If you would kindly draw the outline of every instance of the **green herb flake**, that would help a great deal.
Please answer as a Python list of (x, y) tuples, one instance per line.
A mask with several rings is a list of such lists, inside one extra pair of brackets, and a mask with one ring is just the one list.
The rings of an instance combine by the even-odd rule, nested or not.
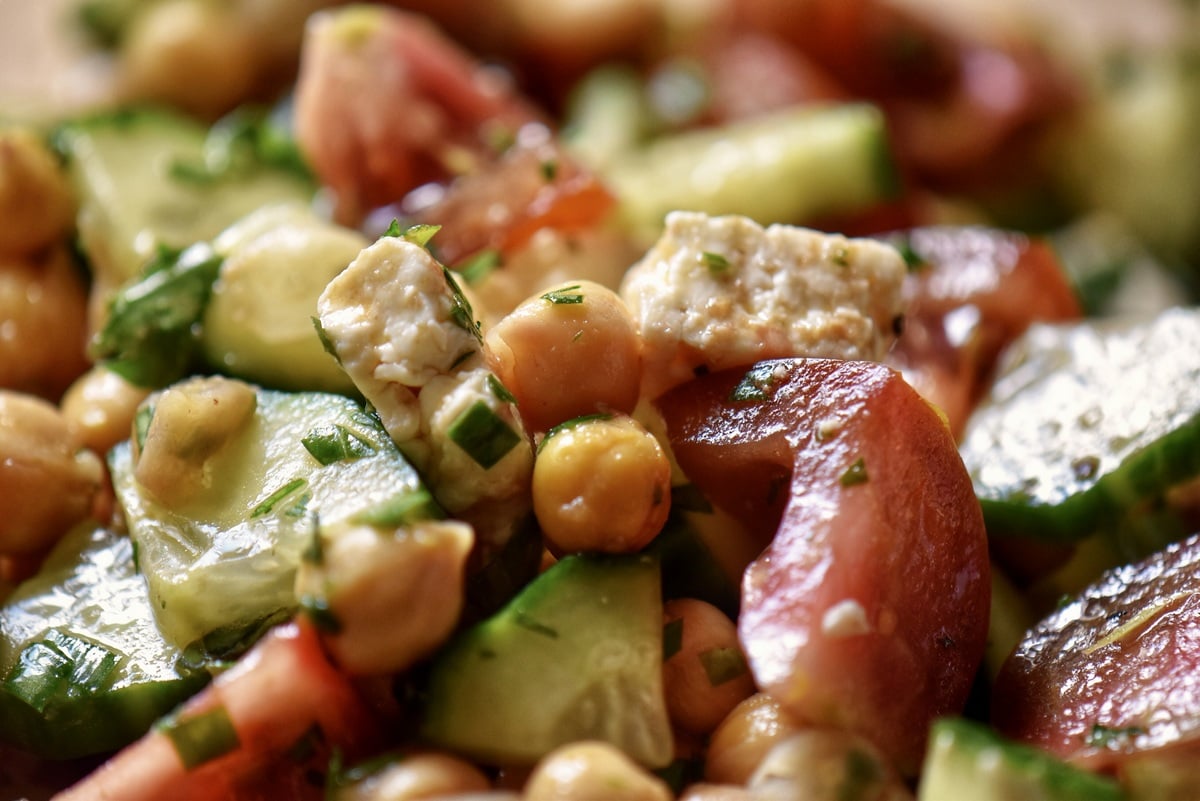
[(186, 713), (168, 718), (158, 725), (158, 729), (170, 740), (186, 769), (190, 770), (230, 753), (239, 748), (240, 744), (237, 732), (224, 706), (219, 706), (194, 714)]
[(153, 404), (145, 403), (138, 408), (133, 421), (133, 430), (134, 442), (139, 453), (141, 452), (144, 447), (147, 435), (155, 413), (155, 407)]
[(717, 647), (702, 652), (697, 656), (712, 687), (716, 687), (738, 678), (746, 673), (748, 669), (744, 656), (737, 647)]
[(434, 520), (443, 519), (447, 516), (427, 489), (419, 488), (396, 496), (380, 504), (353, 515), (352, 522), (382, 528), (397, 528), (425, 520)]
[(461, 275), (468, 285), (476, 285), (483, 281), (491, 272), (501, 266), (503, 260), (499, 250), (492, 248), (488, 248), (477, 253), (464, 262), (455, 267), (455, 271)]
[(344, 461), (350, 461), (374, 455), (376, 451), (370, 442), (359, 434), (340, 424), (324, 424), (309, 431), (301, 440), (302, 445), (317, 462), (324, 466)]
[(469, 333), (481, 344), (483, 340), (481, 327), (481, 323), (476, 319), (473, 309), (459, 285), (448, 268), (443, 267), (443, 273), (452, 297), (452, 306), (449, 314), (452, 322)]
[(681, 617), (666, 623), (663, 627), (663, 655), (662, 657), (664, 662), (670, 659), (681, 651), (682, 647), (684, 620)]
[(849, 251), (846, 245), (840, 244), (833, 247), (830, 253), (830, 259), (835, 265), (843, 267), (848, 266), (849, 262)]
[(558, 162), (554, 160), (546, 160), (541, 162), (540, 167), (541, 174), (546, 182), (553, 182), (557, 176), (558, 172)]
[(1117, 727), (1110, 727), (1096, 722), (1087, 733), (1085, 741), (1087, 746), (1099, 749), (1118, 749), (1122, 747), (1130, 740), (1146, 732), (1139, 726)]
[(557, 639), (559, 635), (557, 631), (553, 628), (536, 620), (526, 613), (518, 610), (515, 614), (514, 619), (515, 624), (527, 630), (539, 635), (552, 639)]
[(584, 295), (576, 290), (581, 290), (581, 285), (575, 284), (541, 294), (540, 298), (556, 305), (565, 305), (582, 304), (584, 301)]
[(303, 595), (298, 599), (299, 607), (319, 631), (329, 634), (338, 634), (342, 629), (342, 625), (326, 598), (310, 595)]
[(447, 430), (447, 436), (483, 468), (487, 469), (492, 467), (521, 442), (521, 436), (483, 400), (478, 400), (458, 416)]
[(251, 519), (261, 517), (272, 512), (280, 502), (288, 498), (308, 486), (308, 481), (303, 478), (294, 478), (277, 489), (252, 509), (249, 515)]
[(595, 421), (601, 421), (611, 419), (613, 415), (606, 413), (593, 413), (595, 414), (582, 415), (568, 420), (551, 427), (545, 434), (538, 447), (539, 452), (551, 438), (566, 431), (571, 430), (585, 424)]
[(710, 272), (714, 275), (720, 275), (728, 272), (732, 265), (726, 256), (715, 252), (705, 251), (701, 255), (701, 260)]
[(324, 328), (322, 323), (318, 317), (314, 316), (310, 318), (314, 326), (316, 333), (324, 351), (335, 359), (339, 365), (342, 363), (341, 359), (332, 340)]
[(853, 463), (847, 469), (840, 477), (839, 482), (843, 487), (849, 487), (854, 486), (868, 482), (869, 478), (864, 460), (860, 457)]
[(489, 374), (487, 377), (488, 386), (493, 395), (499, 400), (505, 403), (516, 404), (517, 399), (494, 374)]
[(769, 400), (773, 395), (774, 389), (780, 378), (777, 372), (775, 363), (764, 363), (752, 367), (732, 390), (728, 398), (730, 402), (756, 402)]

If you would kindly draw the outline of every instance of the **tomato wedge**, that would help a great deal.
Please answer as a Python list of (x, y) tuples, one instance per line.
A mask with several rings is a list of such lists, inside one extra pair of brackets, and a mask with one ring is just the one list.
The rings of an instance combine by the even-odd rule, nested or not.
[(1194, 535), (1138, 563), (1113, 569), (1031, 630), (1002, 667), (993, 692), (993, 720), (1000, 732), (1091, 768), (1121, 772), (1130, 761), (1171, 752), (1189, 754), (1193, 764), (1200, 751), (1200, 601), (1200, 535)]
[(376, 729), (372, 714), (347, 678), (328, 663), (313, 625), (303, 621), (274, 629), (232, 668), (146, 735), (123, 750), (96, 771), (55, 798), (60, 801), (110, 799), (134, 801), (170, 798), (174, 801), (207, 801), (218, 798), (234, 801), (259, 801), (273, 798), (316, 799), (323, 798), (324, 770), (334, 749), (353, 755), (371, 739)]
[(987, 544), (980, 508), (950, 433), (939, 414), (894, 371), (878, 363), (788, 358), (701, 377), (668, 393), (658, 403), (682, 471), (717, 505), (734, 514), (747, 515), (760, 534), (773, 509), (779, 511), (773, 542), (748, 570), (743, 581), (739, 634), (758, 686), (776, 697), (798, 721), (852, 730), (871, 739), (908, 775), (917, 772), (931, 720), (963, 708), (985, 646), (990, 595)]

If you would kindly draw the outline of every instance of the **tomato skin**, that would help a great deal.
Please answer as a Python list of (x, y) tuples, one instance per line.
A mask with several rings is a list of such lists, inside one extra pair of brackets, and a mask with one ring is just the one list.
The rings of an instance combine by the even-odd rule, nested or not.
[(744, 575), (739, 633), (758, 686), (777, 698), (797, 721), (852, 730), (873, 740), (905, 773), (914, 774), (922, 758), (927, 728), (934, 717), (961, 711), (982, 656), (988, 624), (989, 564), (982, 515), (953, 440), (940, 417), (895, 371), (876, 363), (793, 359), (761, 363), (774, 369), (773, 397), (765, 403), (728, 400), (746, 371), (733, 370), (702, 377), (669, 393), (659, 402), (680, 467), (717, 505), (738, 507), (737, 498), (765, 499), (772, 489), (760, 483), (763, 475), (791, 475), (774, 541)]
[[(377, 735), (375, 718), (350, 682), (324, 656), (317, 631), (304, 620), (274, 629), (233, 667), (174, 713), (180, 720), (194, 717), (221, 705), (237, 733), (238, 748), (190, 769), (184, 766), (169, 737), (156, 728), (120, 752), (93, 773), (55, 798), (60, 801), (110, 799), (133, 801), (169, 798), (179, 801), (222, 799), (245, 801), (283, 797), (322, 799), (324, 776), (314, 777), (309, 772), (325, 768), (333, 747), (353, 756)], [(314, 750), (306, 761), (289, 757), (297, 745), (311, 739)]]
[(927, 226), (912, 229), (903, 235), (907, 248), (919, 262), (907, 277), (904, 289), (906, 308), (904, 330), (887, 359), (928, 399), (944, 411), (956, 436), (960, 435), (971, 412), (986, 391), (995, 363), (1002, 350), (1036, 321), (1067, 321), (1081, 318), (1081, 306), (1054, 251), (1046, 241), (1007, 231), (978, 227)]
[(1063, 758), (1099, 770), (1119, 772), (1133, 760), (1165, 753), (1178, 760), (1180, 753), (1200, 754), (1200, 537), (1194, 535), (1140, 562), (1110, 570), (1073, 600), (1033, 627), (1002, 667), (993, 690), (993, 724), (1007, 736), (1039, 746)]

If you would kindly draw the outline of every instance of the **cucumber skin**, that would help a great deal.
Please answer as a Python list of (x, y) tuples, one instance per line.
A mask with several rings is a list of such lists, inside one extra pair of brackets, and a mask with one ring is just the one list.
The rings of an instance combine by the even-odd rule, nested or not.
[(565, 557), (536, 579), (496, 615), (458, 635), (435, 659), (429, 674), (422, 737), (439, 746), (493, 765), (532, 765), (558, 746), (584, 739), (606, 739), (648, 767), (664, 767), (673, 757), (673, 745), (662, 692), (662, 618), (660, 566), (654, 557), (577, 555)]

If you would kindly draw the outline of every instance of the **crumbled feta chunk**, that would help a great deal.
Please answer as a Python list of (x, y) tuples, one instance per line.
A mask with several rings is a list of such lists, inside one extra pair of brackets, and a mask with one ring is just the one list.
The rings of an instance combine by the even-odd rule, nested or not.
[(906, 268), (900, 253), (884, 243), (780, 225), (763, 228), (748, 218), (733, 215), (714, 217), (694, 212), (672, 212), (660, 240), (627, 274), (620, 289), (647, 345), (643, 389), (653, 397), (693, 376), (697, 368), (719, 369), (750, 364), (761, 359), (796, 356), (879, 360), (894, 340), (893, 322), (902, 310), (901, 288)]

